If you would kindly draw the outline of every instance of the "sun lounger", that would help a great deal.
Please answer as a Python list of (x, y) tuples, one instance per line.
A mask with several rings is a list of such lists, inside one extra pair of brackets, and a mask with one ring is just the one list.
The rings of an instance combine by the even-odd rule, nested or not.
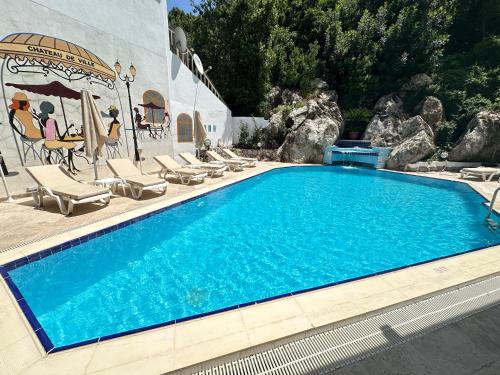
[(142, 196), (142, 192), (146, 190), (156, 190), (163, 194), (167, 191), (168, 182), (163, 179), (141, 173), (141, 171), (128, 159), (108, 159), (107, 164), (113, 173), (115, 177), (121, 179), (123, 183), (130, 187), (131, 193), (133, 198), (138, 199)]
[(406, 164), (404, 168), (404, 171), (414, 171), (418, 172), (422, 170), (423, 169), (427, 171), (430, 171), (430, 164), (426, 162), (418, 162), (414, 163)]
[(461, 178), (476, 177), (481, 177), (483, 181), (492, 181), (492, 180), (496, 175), (500, 175), (500, 168), (482, 167), (478, 167), (474, 168), (464, 168), (460, 171), (461, 175)]
[(202, 172), (193, 168), (188, 168), (184, 167), (175, 161), (174, 159), (167, 155), (162, 155), (160, 156), (155, 156), (154, 158), (157, 163), (161, 166), (160, 176), (165, 178), (167, 173), (171, 172), (180, 180), (182, 184), (188, 184), (192, 181), (199, 181), (203, 182), (208, 173)]
[(223, 153), (231, 160), (238, 160), (242, 161), (247, 162), (248, 166), (251, 167), (255, 167), (258, 161), (259, 160), (255, 158), (241, 157), (236, 154), (231, 150), (227, 148), (223, 148), (225, 149), (222, 149)]
[(207, 154), (211, 160), (220, 164), (226, 165), (231, 171), (240, 171), (244, 169), (242, 168), (248, 165), (245, 161), (235, 160), (225, 159), (215, 151), (207, 151)]
[(33, 194), (33, 198), (39, 207), (43, 207), (43, 197), (46, 195), (55, 198), (60, 210), (63, 215), (71, 215), (75, 204), (99, 202), (109, 204), (111, 193), (108, 188), (99, 187), (74, 180), (63, 171), (59, 165), (43, 165), (41, 166), (27, 167), (26, 172), (37, 182), (37, 187)]
[(214, 177), (223, 176), (225, 170), (227, 170), (227, 166), (223, 165), (219, 163), (207, 163), (203, 162), (196, 158), (196, 156), (188, 152), (183, 153), (179, 153), (179, 155), (182, 159), (188, 163), (189, 167), (200, 169), (208, 173), (210, 177)]

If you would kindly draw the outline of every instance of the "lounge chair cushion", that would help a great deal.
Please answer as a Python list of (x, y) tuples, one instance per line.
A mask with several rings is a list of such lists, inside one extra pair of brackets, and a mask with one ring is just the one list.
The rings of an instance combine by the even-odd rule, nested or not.
[(77, 183), (75, 184), (61, 186), (51, 187), (52, 192), (57, 195), (65, 196), (75, 200), (80, 200), (91, 197), (103, 194), (109, 193), (109, 189), (85, 184)]
[(129, 176), (137, 176), (142, 174), (137, 167), (128, 159), (108, 159), (107, 162), (108, 165), (115, 175), (120, 177), (125, 178)]
[(183, 152), (185, 153), (179, 153), (179, 156), (187, 162), (188, 164), (197, 165), (206, 164), (196, 158), (196, 156), (188, 152)]
[(26, 170), (38, 184), (40, 186), (48, 188), (56, 195), (62, 195), (72, 199), (79, 200), (98, 195), (109, 193), (109, 189), (81, 183), (73, 179), (67, 175), (61, 170), (59, 165), (43, 165), (41, 166), (27, 167)]
[(259, 160), (255, 158), (246, 157), (242, 157), (234, 153), (232, 150), (228, 149), (223, 149), (223, 150), (230, 158), (239, 159), (245, 161), (256, 162)]
[(165, 183), (165, 180), (153, 176), (145, 175), (135, 175), (133, 176), (128, 176), (124, 177), (127, 183), (140, 186), (143, 187), (147, 187), (157, 185), (164, 183)]
[(247, 164), (247, 163), (241, 160), (236, 160), (226, 159), (224, 158), (216, 152), (214, 151), (207, 151), (207, 153), (210, 157), (216, 161), (221, 162), (232, 165), (239, 165), (243, 166)]
[(163, 155), (159, 156), (155, 156), (154, 159), (164, 168), (175, 173), (190, 176), (195, 176), (200, 174), (200, 172), (190, 168), (183, 167), (178, 163), (174, 159), (167, 155)]
[(184, 175), (194, 176), (202, 174), (200, 171), (192, 168), (180, 168), (175, 170), (173, 172)]
[(499, 168), (485, 167), (479, 167), (475, 168), (463, 168), (462, 171), (468, 173), (487, 174), (496, 173), (500, 173), (500, 169)]

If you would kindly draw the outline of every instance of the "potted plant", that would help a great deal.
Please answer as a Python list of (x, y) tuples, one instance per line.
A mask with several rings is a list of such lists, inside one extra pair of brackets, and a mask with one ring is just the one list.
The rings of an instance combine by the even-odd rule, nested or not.
[(365, 108), (354, 108), (349, 110), (345, 114), (346, 126), (345, 131), (348, 138), (352, 140), (356, 140), (360, 139), (363, 132), (364, 132), (372, 114), (370, 110)]

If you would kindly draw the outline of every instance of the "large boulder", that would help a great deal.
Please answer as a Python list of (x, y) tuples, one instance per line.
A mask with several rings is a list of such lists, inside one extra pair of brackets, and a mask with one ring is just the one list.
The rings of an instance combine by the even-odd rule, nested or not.
[(303, 99), (297, 92), (296, 92), (289, 89), (285, 89), (281, 94), (281, 99), (283, 104), (288, 105), (294, 105), (304, 100)]
[(407, 164), (416, 162), (434, 153), (436, 149), (433, 140), (433, 133), (432, 129), (421, 116), (416, 116), (402, 122), (400, 132), (400, 134), (402, 141), (395, 145), (388, 158), (387, 163), (387, 168), (394, 169), (400, 168)]
[(337, 94), (333, 91), (323, 91), (306, 101), (305, 105), (290, 112), (284, 122), (289, 131), (282, 146), (278, 149), (278, 155), (283, 162), (309, 163), (322, 163), (324, 150), (326, 146), (334, 144), (338, 138), (343, 128), (343, 119), (339, 108), (336, 102)]
[(375, 114), (373, 118), (368, 124), (362, 139), (371, 141), (372, 145), (382, 147), (389, 147), (400, 142), (402, 140), (401, 133), (401, 125), (404, 120), (408, 118), (408, 115), (404, 112), (402, 99), (398, 95), (394, 94), (390, 94), (382, 97), (378, 100), (374, 107)]
[(500, 113), (491, 111), (482, 111), (475, 115), (473, 119), (468, 124), (465, 132), (460, 139), (455, 147), (449, 152), (449, 160), (456, 161), (500, 162)]
[(282, 91), (280, 87), (274, 86), (265, 96), (265, 100), (269, 106), (269, 108), (273, 108), (280, 104), (281, 104), (281, 97)]
[[(375, 115), (366, 128), (363, 139), (370, 140), (373, 146), (393, 148), (388, 158), (387, 167), (394, 169), (400, 168), (406, 164), (418, 161), (430, 155), (435, 152), (434, 135), (431, 127), (423, 116), (419, 115), (410, 118), (404, 109), (404, 102), (399, 94), (394, 93), (381, 97), (374, 106)], [(435, 98), (429, 97), (421, 103), (421, 113), (433, 121), (438, 119)], [(430, 77), (423, 75), (413, 77), (404, 87), (405, 91), (416, 90), (428, 84)], [(442, 116), (442, 106), (439, 101), (441, 109), (440, 116)]]
[(404, 104), (401, 98), (397, 94), (393, 93), (386, 95), (382, 96), (376, 103), (374, 107), (374, 112), (382, 117), (387, 116), (394, 116), (403, 119), (407, 117), (406, 113), (404, 111)]
[(400, 96), (404, 97), (409, 93), (414, 93), (423, 90), (432, 84), (432, 78), (428, 75), (424, 73), (420, 73), (422, 74), (417, 74), (411, 77), (409, 81), (402, 85), (399, 91)]
[(440, 100), (433, 96), (426, 96), (422, 101), (417, 107), (416, 111), (432, 128), (438, 123), (444, 119), (444, 111), (443, 106)]

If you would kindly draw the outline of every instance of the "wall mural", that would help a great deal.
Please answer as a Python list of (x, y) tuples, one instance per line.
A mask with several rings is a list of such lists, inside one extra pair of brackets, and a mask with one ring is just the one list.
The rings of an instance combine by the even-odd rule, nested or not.
[[(81, 92), (72, 89), (57, 81), (41, 84), (25, 84), (5, 82), (5, 73), (10, 73), (8, 77), (14, 79), (18, 76), (22, 78), (39, 76), (47, 77), (51, 74), (70, 83), (82, 80), (89, 84), (96, 84), (109, 89), (114, 89), (115, 73), (109, 66), (94, 54), (79, 46), (64, 40), (44, 35), (29, 33), (15, 33), (7, 36), (0, 41), (0, 59), (3, 59), (0, 72), (3, 95), (6, 109), (9, 114), (9, 121), (21, 164), (25, 164), (28, 158), (44, 163), (64, 163), (70, 172), (77, 172), (74, 162), (75, 154), (88, 162), (82, 153), (84, 140), (82, 128), (77, 129), (77, 125), (68, 121), (64, 104), (66, 100), (81, 100)], [(7, 86), (19, 90), (10, 97), (10, 105), (5, 90)], [(42, 97), (38, 110), (31, 105), (33, 97)], [(58, 121), (55, 117), (56, 105), (63, 118)], [(57, 103), (48, 99), (48, 97), (58, 98)], [(95, 100), (100, 97), (94, 95)]]
[(134, 116), (136, 127), (139, 132), (139, 137), (144, 140), (146, 133), (148, 137), (155, 139), (159, 139), (167, 137), (167, 134), (170, 134), (170, 117), (164, 97), (158, 92), (154, 90), (148, 90), (143, 93), (143, 103), (137, 105), (143, 108), (144, 115), (140, 114), (140, 110), (138, 107), (134, 107), (135, 117)]

